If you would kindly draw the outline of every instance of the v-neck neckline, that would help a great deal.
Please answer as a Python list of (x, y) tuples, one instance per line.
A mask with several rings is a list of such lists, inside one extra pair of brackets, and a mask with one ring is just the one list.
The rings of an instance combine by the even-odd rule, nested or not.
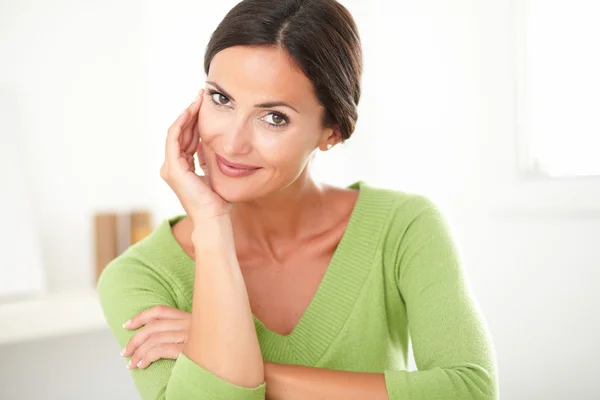
[(290, 333), (286, 334), (281, 334), (271, 330), (257, 317), (253, 313), (253, 318), (259, 339), (264, 338), (274, 342), (289, 342), (294, 341), (295, 337), (302, 334), (300, 332), (304, 330), (308, 320), (313, 320), (318, 317), (316, 309), (322, 308), (326, 299), (329, 287), (336, 284), (336, 271), (342, 267), (342, 263), (340, 260), (342, 249), (347, 248), (353, 244), (347, 243), (353, 239), (349, 234), (349, 228), (356, 224), (357, 214), (357, 209), (360, 209), (364, 192), (364, 187), (361, 187), (361, 181), (349, 186), (349, 188), (358, 188), (358, 195), (347, 222), (347, 225), (326, 269), (324, 274), (312, 298), (299, 319)]
[[(381, 218), (372, 218), (374, 214), (381, 214), (389, 209), (367, 198), (369, 188), (364, 182), (359, 181), (347, 186), (352, 189), (358, 189), (358, 196), (351, 213), (345, 230), (316, 291), (302, 315), (290, 333), (283, 335), (268, 329), (261, 320), (252, 314), (259, 342), (265, 359), (275, 362), (281, 357), (288, 358), (291, 351), (299, 363), (314, 364), (324, 353), (338, 334), (347, 320), (371, 265), (380, 238)], [(194, 261), (185, 251), (174, 236), (171, 228), (173, 224), (186, 216), (182, 215), (165, 221), (169, 239), (173, 246), (173, 251), (178, 253), (177, 258), (186, 260), (193, 269)]]

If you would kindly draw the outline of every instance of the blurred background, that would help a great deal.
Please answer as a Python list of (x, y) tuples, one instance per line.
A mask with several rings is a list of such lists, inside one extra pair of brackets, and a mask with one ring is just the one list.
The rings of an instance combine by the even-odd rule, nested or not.
[[(599, 400), (600, 319), (597, 306), (600, 302), (600, 128), (600, 51), (598, 46), (600, 6), (597, 2), (578, 0), (451, 0), (394, 1), (390, 0), (344, 0), (359, 25), (364, 51), (363, 90), (356, 133), (348, 143), (316, 157), (314, 173), (320, 181), (344, 186), (361, 179), (373, 185), (427, 194), (442, 208), (455, 235), (473, 291), (486, 318), (498, 357), (501, 399), (514, 400), (549, 399)], [(0, 212), (0, 399), (135, 399), (139, 398), (94, 295), (96, 264), (93, 216), (100, 211), (127, 212), (138, 208), (151, 211), (153, 225), (184, 210), (159, 176), (166, 130), (204, 84), (203, 53), (210, 35), (236, 0), (155, 1), (0, 0)]]

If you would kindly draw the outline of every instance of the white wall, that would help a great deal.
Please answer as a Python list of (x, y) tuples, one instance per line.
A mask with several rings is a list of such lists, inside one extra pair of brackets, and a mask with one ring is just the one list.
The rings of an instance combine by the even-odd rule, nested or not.
[(148, 188), (149, 142), (146, 132), (146, 107), (143, 20), (143, 2), (89, 2), (28, 0), (2, 2), (0, 15), (2, 62), (0, 66), (0, 88), (15, 95), (22, 130), (28, 177), (31, 184), (36, 217), (41, 225), (43, 254), (48, 266), (48, 286), (53, 289), (90, 284), (92, 277), (92, 232), (91, 219), (93, 210), (134, 205), (148, 205)]
[[(600, 387), (594, 362), (599, 356), (600, 319), (597, 314), (600, 253), (594, 239), (600, 237), (600, 182), (594, 179), (575, 181), (527, 181), (515, 173), (516, 151), (512, 0), (488, 2), (473, 0), (403, 2), (343, 0), (354, 14), (362, 34), (365, 56), (364, 89), (357, 132), (345, 148), (338, 148), (317, 158), (317, 177), (341, 185), (362, 179), (377, 185), (424, 192), (441, 204), (456, 234), (474, 292), (489, 324), (499, 361), (502, 399), (600, 399)], [(176, 199), (158, 176), (166, 127), (192, 99), (203, 81), (202, 56), (209, 34), (235, 1), (118, 2), (12, 1), (0, 4), (0, 88), (16, 93), (25, 116), (22, 122), (27, 139), (26, 155), (50, 287), (54, 289), (92, 285), (91, 213), (95, 208), (149, 206), (155, 211), (157, 220), (181, 211)], [(0, 388), (23, 389), (14, 399), (56, 398), (73, 399), (137, 398), (108, 331), (1, 348)], [(44, 384), (32, 385), (32, 371)]]

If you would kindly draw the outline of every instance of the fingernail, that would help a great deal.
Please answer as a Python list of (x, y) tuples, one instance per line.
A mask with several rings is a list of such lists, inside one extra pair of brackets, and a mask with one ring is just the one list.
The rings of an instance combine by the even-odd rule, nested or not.
[(129, 326), (131, 322), (131, 320), (129, 320), (125, 322), (122, 326), (125, 328)]
[(127, 366), (130, 370), (131, 368), (132, 361), (130, 360), (127, 365)]
[(126, 348), (125, 348), (121, 350), (120, 353), (121, 357), (122, 355), (123, 357), (126, 350)]
[(142, 361), (140, 360), (137, 364), (138, 369), (139, 368), (142, 368)]

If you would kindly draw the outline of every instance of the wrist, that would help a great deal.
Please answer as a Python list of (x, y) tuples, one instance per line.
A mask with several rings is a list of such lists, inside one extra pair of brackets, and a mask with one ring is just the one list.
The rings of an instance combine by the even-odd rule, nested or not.
[(266, 394), (266, 400), (278, 400), (288, 398), (291, 394), (293, 389), (288, 379), (286, 382), (285, 374), (288, 372), (289, 364), (281, 364), (264, 361), (264, 377), (267, 389)]
[(192, 219), (192, 223), (193, 227), (191, 235), (191, 239), (195, 249), (204, 249), (227, 248), (234, 246), (233, 239), (233, 231), (230, 215), (220, 215), (220, 216), (208, 218), (201, 218)]
[(264, 369), (264, 380), (267, 386), (267, 399), (276, 399), (275, 393), (276, 389), (275, 378), (277, 364), (267, 361), (263, 361)]
[(271, 378), (271, 375), (273, 371), (274, 365), (274, 363), (266, 361), (263, 361), (264, 371), (264, 375), (265, 381), (266, 381)]

